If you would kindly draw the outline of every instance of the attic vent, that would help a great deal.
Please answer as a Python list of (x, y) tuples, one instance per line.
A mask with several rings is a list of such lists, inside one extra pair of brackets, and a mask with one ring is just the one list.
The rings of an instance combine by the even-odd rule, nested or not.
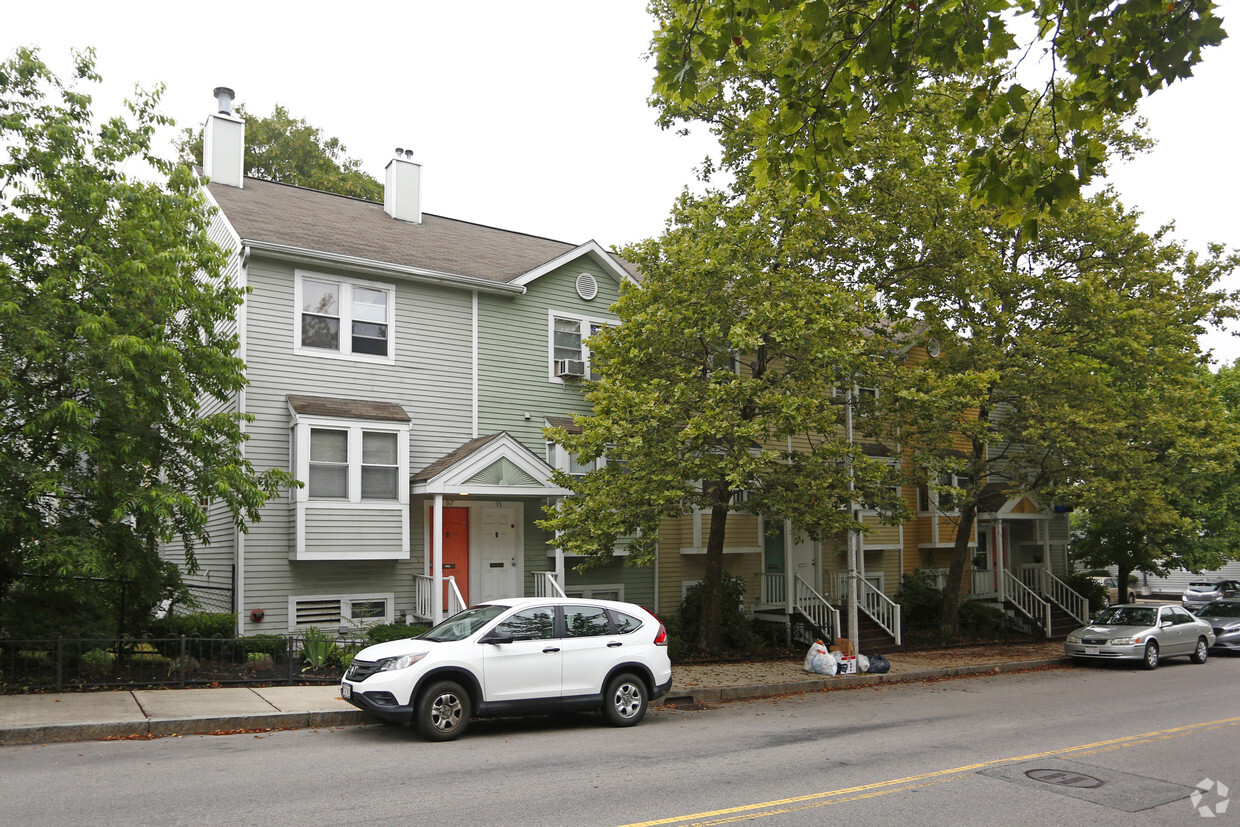
[(585, 300), (591, 300), (598, 294), (598, 285), (596, 279), (592, 274), (583, 272), (576, 278), (576, 289), (580, 297)]

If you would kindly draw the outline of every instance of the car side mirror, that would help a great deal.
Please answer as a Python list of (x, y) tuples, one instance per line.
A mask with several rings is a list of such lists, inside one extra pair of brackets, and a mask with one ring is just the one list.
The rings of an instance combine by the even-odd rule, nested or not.
[(506, 634), (491, 632), (480, 639), (479, 643), (494, 644), (514, 643), (514, 636), (511, 634)]
[(1161, 628), (1167, 628), (1173, 626), (1174, 622), (1171, 620), (1164, 620), (1159, 624)]

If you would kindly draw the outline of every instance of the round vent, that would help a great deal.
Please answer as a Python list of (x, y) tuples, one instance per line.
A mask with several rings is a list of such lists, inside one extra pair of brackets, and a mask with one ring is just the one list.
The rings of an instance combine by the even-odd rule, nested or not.
[(585, 300), (591, 300), (598, 294), (598, 285), (596, 279), (592, 274), (583, 272), (576, 278), (576, 290), (581, 298)]

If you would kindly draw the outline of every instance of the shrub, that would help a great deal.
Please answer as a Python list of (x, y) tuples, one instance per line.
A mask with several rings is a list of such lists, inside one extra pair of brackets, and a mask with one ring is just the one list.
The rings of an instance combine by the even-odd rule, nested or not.
[(365, 627), (365, 638), (372, 643), (378, 643), (415, 637), (424, 633), (428, 630), (430, 626), (420, 625), (409, 625), (401, 623), (391, 623), (389, 624), (377, 624)]
[(249, 671), (256, 672), (271, 671), (274, 667), (274, 661), (271, 655), (261, 652), (249, 652), (247, 656), (246, 666)]
[(939, 624), (944, 593), (935, 584), (934, 580), (926, 573), (918, 570), (902, 576), (896, 600), (901, 606), (902, 623), (907, 626), (936, 626)]
[(196, 612), (180, 614), (169, 614), (162, 618), (152, 620), (149, 625), (149, 632), (152, 638), (161, 641), (155, 645), (163, 655), (173, 658), (180, 657), (180, 640), (174, 640), (183, 636), (190, 639), (187, 643), (187, 654), (203, 659), (211, 657), (219, 647), (197, 641), (208, 640), (233, 640), (235, 636), (236, 615), (229, 613), (215, 613)]
[(116, 613), (103, 589), (59, 587), (47, 581), (31, 580), (12, 587), (0, 601), (0, 636), (18, 640), (50, 640), (60, 637), (71, 639), (110, 639), (115, 637)]
[(262, 654), (271, 657), (274, 663), (286, 663), (288, 658), (289, 639), (283, 635), (263, 634), (239, 638), (236, 644), (238, 653), (246, 658), (247, 662), (252, 654)]
[(83, 653), (81, 657), (81, 667), (84, 675), (91, 678), (101, 678), (112, 673), (114, 661), (114, 655), (110, 652), (103, 649), (96, 648)]
[[(716, 654), (727, 648), (752, 648), (754, 641), (754, 635), (751, 623), (744, 613), (745, 582), (743, 578), (724, 571), (722, 580), (720, 637), (715, 646)], [(700, 628), (704, 585), (700, 582), (688, 588), (677, 615), (682, 644), (690, 648), (695, 648)]]
[(993, 604), (977, 600), (965, 600), (959, 607), (958, 614), (961, 630), (969, 630), (976, 636), (980, 638), (1001, 638), (1006, 636), (1008, 630), (1009, 620), (1003, 609)]
[(308, 626), (303, 630), (302, 655), (307, 664), (305, 669), (322, 667), (327, 663), (335, 648), (335, 641), (320, 628), (313, 626)]
[[(1104, 584), (1093, 579), (1093, 575), (1085, 573), (1068, 573), (1061, 578), (1068, 587), (1085, 597), (1088, 602), (1088, 613), (1092, 615), (1105, 606), (1108, 598), (1108, 590)], [(1097, 576), (1110, 576), (1105, 574)]]

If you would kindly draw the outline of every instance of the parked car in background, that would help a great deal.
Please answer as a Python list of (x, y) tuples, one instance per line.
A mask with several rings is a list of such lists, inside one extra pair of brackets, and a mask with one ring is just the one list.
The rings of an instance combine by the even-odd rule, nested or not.
[(1118, 581), (1117, 577), (1111, 576), (1097, 576), (1090, 578), (1095, 582), (1099, 583), (1105, 587), (1107, 591), (1107, 597), (1106, 606), (1122, 603), (1132, 602), (1135, 598), (1135, 595), (1130, 588), (1128, 594), (1122, 597), (1119, 594)]
[(1240, 582), (1233, 580), (1199, 580), (1190, 582), (1182, 595), (1181, 602), (1183, 607), (1189, 611), (1194, 612), (1215, 601), (1222, 599), (1240, 597)]
[(1240, 652), (1240, 599), (1224, 599), (1210, 603), (1196, 613), (1197, 618), (1211, 624), (1215, 635), (1215, 641), (1211, 648), (1215, 652)]
[(1156, 669), (1163, 658), (1187, 655), (1195, 663), (1205, 663), (1216, 636), (1211, 625), (1195, 617), (1181, 607), (1131, 604), (1119, 604), (1102, 610), (1091, 624), (1069, 633), (1065, 643), (1065, 654), (1078, 659), (1138, 660), (1147, 669)]
[(387, 722), (415, 726), (424, 737), (440, 742), (461, 736), (473, 717), (555, 712), (566, 710), (599, 710), (607, 722), (615, 726), (634, 726), (645, 714), (649, 700), (664, 696), (672, 685), (665, 627), (653, 614), (631, 603), (574, 598), (532, 598), (500, 599), (459, 612), (416, 638), (380, 643), (359, 651), (341, 682), (343, 699)]

